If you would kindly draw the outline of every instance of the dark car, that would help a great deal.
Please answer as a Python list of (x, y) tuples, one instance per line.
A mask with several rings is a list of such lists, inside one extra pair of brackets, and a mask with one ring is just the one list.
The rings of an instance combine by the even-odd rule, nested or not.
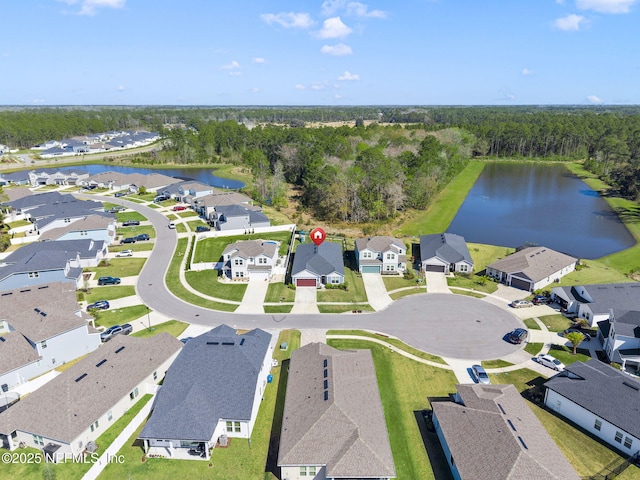
[(88, 305), (87, 306), (87, 310), (96, 309), (103, 309), (101, 310), (109, 309), (110, 306), (108, 301), (104, 300), (100, 300)]
[(137, 237), (127, 237), (122, 240), (121, 243), (124, 244), (136, 243), (137, 239)]
[(123, 222), (123, 227), (132, 226), (136, 226), (140, 225), (140, 221), (138, 220), (128, 220)]
[(200, 225), (196, 227), (196, 232), (205, 232), (210, 231), (210, 227)]
[(583, 335), (584, 337), (584, 341), (590, 341), (591, 339), (590, 335), (578, 329), (574, 328), (570, 328), (563, 331), (562, 334), (563, 337), (566, 337), (567, 334), (572, 333), (579, 333)]
[(511, 343), (516, 344), (520, 344), (525, 341), (526, 341), (528, 336), (528, 332), (526, 329), (520, 328), (516, 328), (516, 329), (509, 333), (508, 336), (508, 341)]
[(546, 304), (550, 303), (550, 298), (544, 295), (537, 295), (533, 297), (532, 302), (533, 304), (537, 305)]
[(101, 340), (102, 342), (106, 342), (110, 340), (117, 335), (123, 333), (123, 327), (119, 325), (115, 325), (111, 327), (110, 327), (106, 330), (100, 334)]
[(114, 196), (117, 198), (126, 196), (128, 194), (125, 192), (116, 192)]
[(121, 279), (117, 277), (105, 276), (104, 277), (100, 277), (98, 280), (98, 285), (102, 286), (103, 285), (118, 285), (121, 283)]
[(193, 339), (193, 337), (185, 337), (179, 340), (184, 344), (185, 344), (189, 341)]
[(158, 195), (160, 196), (156, 196), (153, 201), (156, 203), (164, 201), (169, 200), (169, 197), (168, 197), (164, 195)]
[(135, 237), (135, 239), (138, 241), (145, 241), (150, 239), (149, 235), (147, 234), (140, 234)]
[(122, 330), (121, 334), (128, 335), (133, 332), (133, 328), (132, 325), (127, 323), (122, 325), (121, 324)]

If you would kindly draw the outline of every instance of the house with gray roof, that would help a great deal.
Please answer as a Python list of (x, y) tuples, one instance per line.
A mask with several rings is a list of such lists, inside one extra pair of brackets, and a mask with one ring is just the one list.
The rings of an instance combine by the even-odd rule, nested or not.
[(0, 293), (0, 390), (6, 391), (46, 372), (97, 349), (101, 343), (99, 333), (93, 326), (93, 317), (83, 312), (76, 299), (75, 287), (68, 282), (58, 282), (38, 286), (10, 290)]
[(406, 246), (402, 240), (388, 236), (376, 236), (372, 237), (355, 239), (355, 255), (358, 266), (359, 273), (383, 273), (387, 274), (402, 273), (406, 270), (407, 252)]
[(640, 450), (640, 383), (637, 379), (595, 359), (584, 362), (576, 362), (565, 367), (564, 371), (554, 376), (545, 383), (545, 405), (557, 414), (573, 422), (588, 432), (627, 456), (637, 454)]
[(234, 329), (226, 325), (221, 325), (188, 341), (170, 368), (154, 402), (151, 415), (138, 437), (144, 441), (145, 451), (150, 454), (171, 458), (189, 458), (189, 450), (202, 453), (202, 458), (210, 458), (210, 450), (218, 443), (225, 446), (228, 438), (250, 438), (265, 389), (272, 362), (273, 347), (271, 334), (259, 329), (240, 334)]
[(427, 271), (449, 273), (455, 271), (465, 273), (470, 273), (473, 269), (474, 262), (468, 250), (464, 237), (450, 233), (424, 235), (420, 237), (420, 247), (421, 269)]
[(514, 480), (518, 479), (579, 480), (580, 478), (536, 416), (513, 385), (464, 384), (456, 386), (457, 392), (454, 396), (455, 401), (432, 401), (433, 423), (454, 479), (461, 480)]
[(292, 283), (298, 287), (317, 287), (328, 284), (340, 284), (344, 283), (344, 260), (341, 246), (337, 243), (325, 241), (318, 246), (310, 243), (299, 245), (295, 252), (291, 271)]
[(84, 219), (90, 215), (103, 217), (115, 221), (115, 216), (111, 213), (105, 212), (103, 203), (89, 200), (85, 201), (78, 200), (61, 203), (55, 203), (43, 205), (30, 209), (27, 213), (37, 232), (41, 234), (53, 229), (65, 226), (71, 223)]
[(617, 313), (612, 308), (608, 319), (597, 322), (598, 329), (597, 336), (601, 343), (609, 361), (621, 364), (622, 371), (636, 375), (640, 375), (640, 309), (623, 311), (617, 308)]
[(166, 186), (162, 189), (158, 190), (158, 194), (172, 198), (179, 202), (187, 203), (191, 204), (193, 200), (213, 193), (215, 189), (211, 186), (194, 180), (186, 180)]
[(259, 207), (253, 205), (253, 200), (249, 197), (243, 194), (236, 192), (217, 189), (214, 188), (212, 193), (210, 194), (190, 199), (192, 208), (198, 212), (206, 221), (213, 222), (216, 212), (216, 207), (236, 204), (253, 210), (260, 211)]
[(143, 339), (120, 334), (0, 414), (0, 437), (4, 447), (14, 451), (20, 444), (58, 454), (51, 457), (52, 461), (60, 460), (64, 454), (76, 457), (85, 451), (91, 452), (95, 447), (95, 441), (146, 394), (152, 394), (182, 347), (182, 343), (170, 334), (164, 333)]
[(144, 174), (138, 173), (124, 173), (109, 171), (92, 175), (80, 182), (81, 185), (88, 187), (108, 188), (114, 190), (124, 190), (136, 193), (140, 187), (144, 187), (150, 192), (155, 192), (169, 185), (180, 182), (183, 180), (157, 173)]
[(292, 480), (305, 479), (393, 479), (396, 474), (372, 356), (370, 350), (338, 350), (322, 343), (310, 343), (293, 352), (290, 361), (277, 464), (281, 469), (281, 477)]
[(29, 190), (29, 194), (24, 194), (24, 190), (21, 190), (21, 194), (17, 198), (13, 198), (13, 200), (9, 194), (10, 200), (1, 204), (8, 206), (14, 213), (21, 214), (26, 214), (33, 209), (44, 205), (57, 204), (62, 204), (68, 202), (75, 202), (79, 200), (69, 194), (63, 194), (57, 191), (52, 191), (41, 193), (33, 193)]
[(84, 239), (88, 238), (97, 241), (102, 241), (107, 245), (111, 245), (115, 239), (116, 233), (116, 221), (113, 215), (90, 214), (71, 223), (63, 223), (63, 225), (56, 228), (47, 229), (40, 234), (39, 241), (49, 240), (58, 241)]
[[(28, 173), (31, 185), (33, 186), (50, 185), (77, 185), (82, 180), (90, 175), (84, 171), (64, 171), (49, 169), (32, 170)], [(67, 149), (63, 148), (57, 148), (46, 150), (41, 154), (42, 157), (55, 156), (77, 153), (71, 148)]]
[(30, 179), (27, 171), (18, 171), (18, 172), (6, 173), (0, 173), (0, 186), (10, 185), (25, 185), (29, 184)]
[(25, 245), (10, 254), (0, 262), (0, 291), (32, 286), (59, 281), (72, 282), (77, 289), (81, 284), (82, 268), (87, 267), (97, 266), (107, 253), (107, 247), (104, 242), (87, 239), (80, 240), (69, 240), (50, 242), (38, 242)]
[(243, 205), (233, 204), (231, 205), (219, 205), (214, 208), (214, 214), (211, 220), (216, 229), (222, 231), (251, 229), (258, 227), (266, 227), (270, 226), (270, 219), (260, 211)]
[(553, 250), (546, 247), (527, 247), (486, 266), (486, 274), (509, 286), (532, 292), (543, 288), (575, 270), (578, 259)]
[(252, 280), (270, 280), (273, 270), (278, 258), (278, 247), (277, 242), (272, 241), (254, 240), (248, 240), (244, 241), (239, 241), (228, 245), (223, 252), (223, 272), (228, 278), (239, 279), (244, 278)]

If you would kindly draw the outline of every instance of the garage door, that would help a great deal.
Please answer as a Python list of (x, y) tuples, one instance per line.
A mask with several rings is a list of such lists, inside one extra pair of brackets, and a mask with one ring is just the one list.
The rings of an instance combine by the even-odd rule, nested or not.
[(370, 266), (363, 266), (361, 267), (362, 271), (362, 273), (380, 273), (380, 266), (372, 265), (374, 266), (368, 265)]
[(269, 272), (267, 271), (249, 271), (249, 276), (252, 281), (256, 280), (260, 280), (265, 281), (269, 280)]
[(431, 265), (427, 264), (425, 268), (426, 271), (435, 272), (440, 272), (444, 273), (445, 271), (445, 266), (443, 265)]
[(296, 286), (299, 287), (316, 287), (316, 279), (296, 279)]
[(528, 281), (512, 277), (511, 280), (511, 286), (517, 288), (518, 288), (529, 291), (531, 287), (531, 283)]

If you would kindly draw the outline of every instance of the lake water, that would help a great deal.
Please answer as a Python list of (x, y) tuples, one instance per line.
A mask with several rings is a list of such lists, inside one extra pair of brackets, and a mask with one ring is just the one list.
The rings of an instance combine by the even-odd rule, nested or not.
[(240, 181), (223, 178), (216, 176), (211, 168), (183, 168), (159, 169), (135, 167), (106, 165), (100, 164), (88, 164), (88, 165), (69, 167), (49, 168), (44, 170), (61, 171), (85, 171), (92, 175), (109, 171), (113, 171), (121, 173), (139, 173), (143, 174), (156, 173), (183, 179), (191, 179), (219, 188), (238, 189), (244, 187), (244, 183)]
[(615, 213), (601, 197), (562, 165), (488, 163), (469, 193), (447, 231), (461, 235), (469, 242), (515, 247), (527, 244), (540, 245), (584, 259), (593, 259), (625, 249), (635, 244), (633, 237)]

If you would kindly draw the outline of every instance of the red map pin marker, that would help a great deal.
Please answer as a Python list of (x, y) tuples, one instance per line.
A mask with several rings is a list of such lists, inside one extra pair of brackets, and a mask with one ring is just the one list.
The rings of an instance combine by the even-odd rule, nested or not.
[(326, 233), (325, 232), (322, 228), (316, 227), (310, 233), (310, 237), (313, 243), (317, 246), (318, 246), (324, 241), (326, 237)]

